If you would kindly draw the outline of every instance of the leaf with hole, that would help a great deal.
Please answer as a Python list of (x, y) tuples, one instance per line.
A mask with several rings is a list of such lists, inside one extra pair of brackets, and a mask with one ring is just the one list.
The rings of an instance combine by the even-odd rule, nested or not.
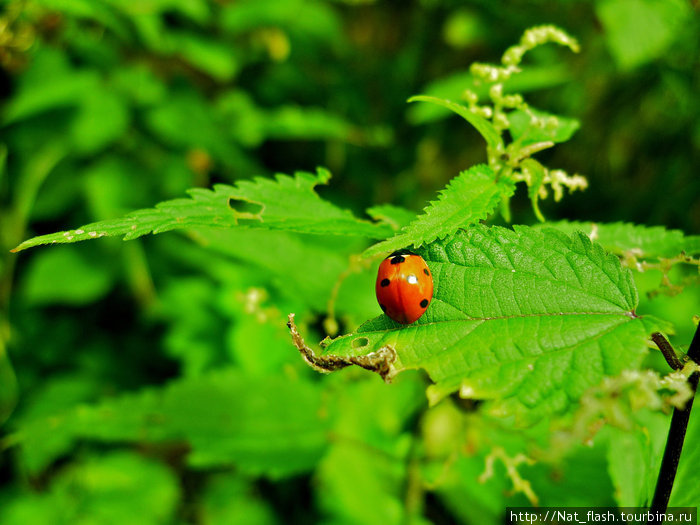
[(211, 189), (194, 188), (188, 191), (191, 199), (177, 199), (159, 203), (155, 208), (139, 210), (120, 218), (85, 225), (77, 229), (34, 237), (20, 244), (13, 251), (18, 251), (44, 244), (68, 243), (108, 236), (124, 236), (125, 241), (151, 233), (155, 234), (178, 229), (195, 228), (232, 228), (243, 226), (316, 234), (341, 235), (379, 239), (392, 234), (392, 228), (386, 224), (374, 223), (356, 218), (351, 212), (340, 208), (318, 196), (314, 189), (319, 184), (326, 184), (331, 177), (328, 171), (319, 169), (316, 175), (300, 171), (293, 177), (279, 174), (274, 179), (259, 177), (251, 181), (241, 181), (236, 186), (216, 185)]

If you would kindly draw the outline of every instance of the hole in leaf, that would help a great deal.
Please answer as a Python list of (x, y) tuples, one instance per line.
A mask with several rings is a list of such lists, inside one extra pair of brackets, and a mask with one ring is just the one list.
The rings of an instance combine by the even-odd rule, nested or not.
[(230, 198), (228, 204), (232, 209), (240, 214), (248, 215), (253, 216), (257, 216), (261, 214), (263, 210), (264, 206), (261, 204), (253, 202), (238, 199)]
[(359, 338), (355, 339), (352, 342), (352, 347), (356, 349), (361, 348), (366, 346), (370, 343), (369, 342), (368, 338), (364, 337)]

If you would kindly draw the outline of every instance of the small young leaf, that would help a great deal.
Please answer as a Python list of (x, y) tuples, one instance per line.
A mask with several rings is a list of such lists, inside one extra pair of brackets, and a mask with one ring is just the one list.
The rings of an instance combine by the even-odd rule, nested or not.
[(545, 169), (539, 162), (531, 158), (526, 158), (521, 164), (521, 168), (524, 173), (529, 174), (528, 194), (535, 214), (539, 221), (544, 222), (545, 219), (540, 210), (538, 203), (540, 190), (544, 182), (545, 174)]
[[(319, 169), (316, 176), (303, 172), (296, 173), (294, 177), (279, 174), (275, 179), (257, 178), (252, 181), (241, 181), (236, 186), (216, 185), (211, 190), (198, 188), (189, 190), (190, 199), (177, 199), (160, 203), (155, 208), (136, 211), (121, 218), (89, 224), (77, 229), (34, 237), (17, 246), (13, 251), (17, 252), (37, 245), (75, 242), (106, 236), (124, 236), (125, 241), (151, 233), (155, 234), (177, 229), (192, 228), (233, 228), (242, 224), (248, 226), (305, 233), (355, 236), (373, 238), (382, 238), (391, 234), (392, 228), (385, 224), (378, 224), (358, 219), (350, 212), (320, 198), (314, 190), (315, 185), (327, 183), (331, 175), (325, 170)], [(235, 204), (245, 207), (252, 205), (256, 210), (236, 211)]]
[(492, 169), (484, 165), (477, 165), (455, 177), (439, 195), (438, 200), (433, 202), (425, 209), (425, 213), (406, 226), (396, 235), (371, 247), (365, 251), (365, 256), (371, 256), (404, 248), (410, 245), (419, 246), (439, 238), (443, 238), (459, 229), (479, 221), (487, 217), (501, 201), (502, 196), (511, 196), (515, 188), (510, 181), (502, 179), (496, 182)]
[[(401, 326), (383, 315), (367, 322), (354, 333), (333, 340), (325, 348), (320, 360), (327, 356), (359, 357), (388, 347), (386, 367), (373, 362), (374, 368), (393, 375), (405, 369), (424, 368), (435, 383), (428, 392), (434, 400), (459, 389), (463, 397), (500, 400), (499, 410), (516, 414), (527, 421), (565, 410), (589, 388), (607, 375), (617, 374), (624, 369), (637, 367), (646, 351), (645, 341), (654, 323), (635, 315), (638, 297), (630, 271), (622, 268), (617, 257), (605, 254), (602, 248), (580, 233), (570, 237), (552, 230), (538, 230), (520, 227), (514, 230), (476, 225), (446, 240), (436, 242), (419, 251), (432, 271), (435, 285), (433, 299), (426, 313), (414, 325)], [(352, 345), (358, 338), (363, 344)]]
[(482, 117), (474, 113), (464, 106), (450, 101), (434, 97), (420, 95), (409, 98), (407, 102), (413, 102), (418, 101), (427, 102), (444, 107), (457, 114), (472, 124), (487, 142), (488, 146), (495, 148), (502, 144), (502, 140), (500, 135), (490, 122)]
[(532, 113), (540, 119), (551, 120), (551, 124), (544, 127), (535, 127), (531, 122), (531, 117), (527, 112), (519, 110), (509, 114), (508, 118), (510, 125), (509, 129), (513, 140), (518, 140), (523, 136), (522, 145), (526, 145), (541, 142), (548, 142), (560, 143), (568, 141), (571, 137), (579, 128), (580, 124), (578, 120), (551, 114), (541, 111), (531, 109)]
[[(523, 94), (529, 92), (556, 86), (571, 80), (571, 73), (566, 67), (556, 64), (548, 64), (544, 66), (529, 65), (517, 74), (512, 76), (504, 82), (504, 94), (515, 93)], [(429, 83), (422, 90), (425, 95), (442, 99), (459, 100), (466, 89), (477, 95), (480, 101), (488, 97), (489, 85), (485, 83), (476, 81), (470, 70), (457, 72)], [(432, 105), (417, 105), (410, 108), (407, 113), (408, 119), (412, 124), (421, 124), (444, 118), (450, 114), (448, 109), (440, 106)]]

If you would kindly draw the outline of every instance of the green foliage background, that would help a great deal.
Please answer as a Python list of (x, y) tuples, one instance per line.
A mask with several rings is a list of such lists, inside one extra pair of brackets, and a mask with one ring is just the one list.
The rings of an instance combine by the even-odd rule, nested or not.
[[(538, 205), (548, 220), (630, 222), (700, 233), (700, 99), (700, 22), (697, 5), (681, 0), (454, 1), (250, 0), (4, 0), (1, 14), (0, 324), (0, 523), (499, 523), (506, 505), (643, 505), (652, 489), (669, 417), (654, 407), (605, 417), (609, 423), (588, 446), (575, 430), (576, 404), (564, 408), (554, 395), (538, 405), (544, 418), (525, 429), (454, 395), (429, 408), (424, 373), (406, 371), (389, 385), (359, 367), (323, 377), (303, 364), (285, 326), (287, 313), (294, 311), (308, 341), (349, 332), (380, 313), (372, 292), (376, 262), (364, 263), (354, 256), (411, 220), (455, 175), (486, 160), (482, 136), (442, 107), (405, 101), (417, 93), (459, 101), (465, 87), (478, 89), (467, 67), (474, 61), (496, 62), (529, 26), (552, 22), (577, 37), (582, 49), (577, 55), (550, 45), (529, 52), (525, 70), (508, 88), (524, 94), (533, 107), (571, 118), (554, 142), (570, 141), (537, 156), (545, 164), (588, 175), (589, 189)], [(666, 320), (678, 348), (689, 343), (700, 304), (694, 269), (673, 266), (663, 287), (663, 263), (634, 274), (641, 312)], [(191, 229), (124, 242), (114, 238), (12, 254), (8, 251), (27, 238), (118, 217), (142, 207), (150, 210), (119, 224), (119, 233), (136, 237), (162, 226), (163, 217), (188, 213)], [(600, 231), (600, 244), (619, 257), (673, 257), (690, 248), (679, 232), (626, 230), (623, 224)], [(635, 352), (608, 361), (610, 375), (630, 366), (666, 371), (658, 353)], [(528, 193), (519, 187), (510, 203), (513, 223), (536, 223)], [(260, 194), (268, 198), (269, 230), (254, 229)], [(583, 241), (559, 241), (594, 258), (602, 268), (609, 261)], [(679, 472), (679, 487), (694, 487), (691, 449)], [(675, 492), (671, 503), (699, 505), (698, 487)], [(213, 206), (208, 216), (182, 198), (188, 188), (210, 188), (190, 194), (195, 202)], [(526, 406), (535, 387), (500, 394)], [(473, 382), (487, 398), (492, 378), (483, 374)], [(251, 228), (200, 228), (220, 219)], [(687, 439), (700, 439), (700, 418), (695, 414)], [(635, 309), (635, 294), (628, 290), (620, 313)], [(560, 229), (589, 231), (591, 224), (562, 223)], [(230, 197), (236, 213), (222, 218), (215, 206), (228, 207)], [(632, 383), (620, 382), (604, 388), (625, 390)], [(324, 219), (309, 222), (307, 209)]]

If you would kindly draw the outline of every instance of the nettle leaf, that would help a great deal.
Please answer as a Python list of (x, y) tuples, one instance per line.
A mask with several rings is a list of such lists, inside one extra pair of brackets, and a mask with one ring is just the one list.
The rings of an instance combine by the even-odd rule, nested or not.
[[(42, 244), (68, 243), (108, 236), (124, 236), (125, 241), (151, 233), (155, 234), (177, 229), (194, 228), (233, 228), (241, 225), (305, 233), (355, 236), (379, 239), (391, 235), (392, 229), (388, 224), (378, 224), (358, 219), (349, 211), (340, 208), (318, 196), (314, 189), (319, 184), (326, 184), (331, 177), (328, 171), (319, 169), (316, 175), (298, 171), (294, 176), (278, 175), (273, 179), (259, 177), (251, 181), (242, 181), (233, 186), (216, 184), (211, 190), (197, 188), (189, 190), (190, 199), (176, 199), (157, 204), (155, 208), (136, 211), (121, 218), (102, 221), (86, 225), (77, 229), (34, 237), (22, 243), (12, 251), (16, 252)], [(244, 209), (238, 211), (236, 206)]]
[(24, 422), (19, 428), (18, 437), (22, 445), (22, 460), (31, 472), (40, 472), (59, 456), (68, 452), (78, 439), (105, 442), (125, 442), (148, 443), (181, 442), (189, 446), (188, 461), (195, 469), (234, 465), (244, 471), (274, 477), (289, 475), (312, 469), (323, 453), (329, 421), (322, 415), (323, 404), (319, 387), (309, 382), (270, 376), (263, 378), (248, 377), (235, 370), (226, 370), (192, 379), (181, 380), (159, 389), (149, 389), (91, 405), (78, 406), (48, 417), (41, 417)]
[(651, 227), (626, 223), (608, 223), (576, 222), (561, 221), (550, 223), (546, 226), (568, 233), (579, 231), (586, 233), (589, 237), (599, 243), (608, 251), (617, 255), (632, 255), (643, 258), (668, 258), (677, 256), (684, 252), (687, 256), (700, 254), (700, 236), (685, 236), (681, 230), (669, 230), (660, 226)]
[(418, 101), (427, 102), (443, 107), (462, 117), (473, 126), (482, 136), (486, 141), (489, 147), (495, 148), (503, 145), (500, 134), (488, 120), (472, 112), (469, 108), (451, 101), (430, 96), (419, 95), (408, 98), (408, 102), (414, 102)]
[(382, 315), (365, 323), (356, 332), (328, 342), (321, 355), (310, 359), (317, 368), (335, 369), (354, 363), (390, 377), (406, 369), (424, 368), (434, 383), (427, 393), (434, 402), (458, 389), (463, 397), (499, 401), (492, 406), (496, 413), (517, 415), (525, 423), (550, 414), (565, 411), (591, 386), (599, 383), (604, 376), (618, 374), (625, 369), (638, 367), (646, 351), (646, 338), (656, 324), (635, 314), (638, 298), (630, 270), (622, 268), (617, 257), (607, 254), (580, 232), (571, 237), (556, 231), (517, 227), (513, 230), (476, 225), (443, 241), (435, 242), (418, 251), (425, 259), (433, 274), (435, 287), (433, 299), (425, 314), (415, 324), (403, 326)]
[(365, 256), (371, 256), (386, 252), (391, 252), (412, 245), (416, 247), (451, 234), (458, 230), (485, 218), (493, 211), (503, 198), (513, 194), (514, 186), (511, 181), (503, 179), (496, 181), (493, 171), (487, 165), (476, 165), (454, 178), (440, 193), (437, 201), (433, 201), (425, 210), (424, 214), (419, 216), (393, 237), (372, 246), (364, 252)]

